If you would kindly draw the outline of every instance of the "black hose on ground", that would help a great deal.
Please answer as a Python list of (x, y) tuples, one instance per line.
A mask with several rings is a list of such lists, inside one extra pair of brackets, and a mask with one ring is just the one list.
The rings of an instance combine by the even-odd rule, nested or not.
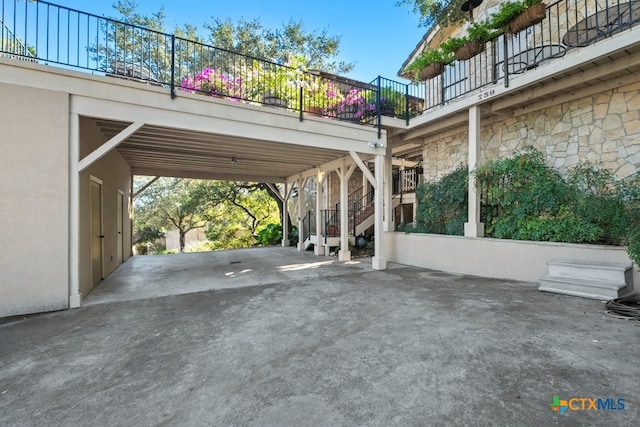
[(640, 321), (640, 297), (633, 297), (620, 298), (608, 301), (606, 304), (607, 309), (606, 314), (617, 318), (629, 320), (635, 320)]

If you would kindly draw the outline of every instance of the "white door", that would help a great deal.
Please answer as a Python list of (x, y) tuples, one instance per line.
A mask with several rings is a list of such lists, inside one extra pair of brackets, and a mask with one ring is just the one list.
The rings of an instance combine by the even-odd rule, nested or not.
[(91, 234), (92, 286), (96, 286), (103, 278), (103, 241), (104, 237), (103, 233), (102, 214), (102, 182), (94, 177), (91, 177), (90, 201), (91, 205), (90, 220)]
[(124, 212), (124, 193), (118, 189), (117, 200), (117, 261), (118, 265), (123, 262), (123, 234)]

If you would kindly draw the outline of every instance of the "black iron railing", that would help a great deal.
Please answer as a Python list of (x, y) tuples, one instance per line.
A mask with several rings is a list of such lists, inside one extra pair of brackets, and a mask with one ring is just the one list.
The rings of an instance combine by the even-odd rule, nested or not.
[(316, 212), (309, 210), (305, 216), (302, 221), (302, 230), (303, 240), (308, 240), (311, 235), (316, 235), (316, 228), (315, 213)]
[(458, 98), (473, 93), (482, 98), (490, 96), (489, 86), (501, 82), (508, 87), (510, 79), (537, 67), (549, 61), (562, 57), (569, 50), (588, 46), (640, 23), (640, 0), (561, 0), (548, 4), (546, 9), (547, 17), (540, 23), (513, 35), (502, 34), (485, 44), (485, 50), (468, 60), (456, 61), (445, 67), (444, 73), (426, 81), (425, 104), (424, 109), (428, 110), (454, 101)]
[(486, 235), (490, 237), (493, 235), (493, 226), (495, 219), (499, 217), (500, 213), (500, 203), (508, 193), (512, 192), (512, 179), (510, 175), (496, 173), (484, 177), (479, 181), (478, 186), (480, 198), (480, 222), (485, 224)]
[(383, 115), (407, 120), (415, 116), (473, 93), (482, 98), (490, 95), (490, 86), (501, 82), (507, 87), (511, 78), (564, 55), (569, 50), (587, 46), (640, 23), (640, 0), (561, 0), (548, 5), (546, 20), (512, 36), (501, 35), (486, 43), (484, 51), (468, 60), (453, 62), (444, 73), (421, 84), (402, 83), (380, 77), (369, 83), (358, 82), (347, 78), (305, 69), (302, 63), (278, 64), (139, 26), (87, 13), (40, 0), (0, 0), (0, 56), (33, 61), (89, 71), (98, 74), (137, 80), (166, 88), (172, 96), (181, 92), (196, 92), (237, 102), (276, 106), (298, 112), (301, 119), (308, 114), (334, 119), (377, 126), (380, 134)]
[(240, 54), (151, 29), (75, 10), (44, 1), (0, 0), (0, 52), (10, 57), (35, 59), (40, 62), (89, 71), (115, 77), (137, 80), (167, 88), (173, 96), (181, 92), (200, 93), (237, 102), (275, 106), (299, 112), (301, 120), (306, 114), (380, 127), (381, 115), (406, 119), (422, 112), (422, 98), (417, 85), (409, 85), (379, 77), (371, 83), (365, 83), (317, 71), (306, 70), (303, 61), (293, 59), (286, 65)]

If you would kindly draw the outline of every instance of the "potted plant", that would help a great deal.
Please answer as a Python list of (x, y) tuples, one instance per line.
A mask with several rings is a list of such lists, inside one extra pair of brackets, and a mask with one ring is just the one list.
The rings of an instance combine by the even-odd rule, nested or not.
[(243, 82), (241, 78), (235, 78), (224, 72), (211, 68), (204, 68), (193, 77), (186, 77), (181, 81), (180, 86), (182, 90), (193, 93), (198, 92), (208, 94), (217, 97), (242, 98), (244, 94), (243, 91)]
[(533, 25), (543, 21), (546, 17), (546, 4), (542, 3), (542, 0), (522, 0), (518, 1), (512, 1), (502, 2), (497, 12), (491, 15), (490, 21), (493, 28), (503, 30), (509, 34), (515, 34)]
[(331, 81), (326, 81), (318, 77), (314, 77), (303, 84), (304, 92), (304, 106), (307, 111), (313, 114), (322, 115), (327, 115), (340, 101), (343, 97), (335, 83)]
[(363, 121), (374, 114), (376, 110), (376, 106), (375, 101), (371, 102), (371, 95), (372, 91), (366, 89), (352, 88), (337, 104), (337, 118), (348, 120), (358, 123)]
[(486, 43), (498, 35), (499, 31), (495, 30), (488, 21), (484, 21), (480, 22), (472, 22), (467, 30), (467, 34), (464, 38), (465, 43), (454, 50), (454, 55), (458, 61), (467, 60), (480, 53), (485, 50)]
[[(397, 115), (401, 115), (405, 109), (405, 94), (396, 90), (391, 87), (380, 87), (380, 96), (379, 100), (380, 110), (380, 114), (384, 116), (393, 117)], [(367, 96), (367, 104), (376, 106), (377, 101), (377, 91), (370, 91)], [(374, 114), (377, 111), (373, 111)]]
[(452, 62), (454, 58), (452, 53), (438, 49), (427, 48), (407, 67), (406, 71), (411, 72), (414, 76), (416, 81), (425, 81), (444, 73), (444, 66)]

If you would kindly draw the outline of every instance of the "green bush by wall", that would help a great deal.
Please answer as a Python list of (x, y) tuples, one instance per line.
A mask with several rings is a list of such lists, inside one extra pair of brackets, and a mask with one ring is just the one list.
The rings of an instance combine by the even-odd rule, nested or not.
[[(636, 265), (640, 265), (640, 171), (625, 179), (618, 179), (608, 170), (590, 163), (582, 163), (572, 169), (566, 178), (546, 164), (543, 153), (529, 147), (517, 153), (513, 158), (491, 160), (474, 172), (479, 184), (483, 206), (481, 219), (485, 224), (485, 234), (489, 237), (508, 239), (618, 245), (628, 245), (629, 255)], [(467, 197), (468, 175), (466, 167), (460, 167), (439, 181), (420, 185), (416, 190), (418, 204), (415, 227), (405, 227), (405, 231), (457, 235), (463, 235), (464, 224), (467, 220)]]

